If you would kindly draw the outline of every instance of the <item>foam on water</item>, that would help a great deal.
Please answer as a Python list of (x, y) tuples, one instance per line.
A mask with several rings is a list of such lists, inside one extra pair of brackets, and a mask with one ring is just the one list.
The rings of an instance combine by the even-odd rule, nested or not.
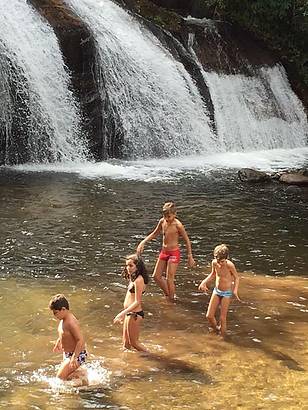
[(206, 174), (216, 170), (238, 169), (246, 167), (260, 170), (270, 172), (295, 168), (299, 168), (307, 166), (308, 160), (308, 147), (303, 148), (267, 150), (263, 151), (222, 153), (210, 155), (146, 160), (128, 161), (113, 160), (108, 162), (90, 163), (57, 164), (35, 165), (30, 164), (14, 166), (9, 169), (26, 172), (45, 172), (74, 173), (78, 174), (83, 178), (89, 178), (93, 179), (106, 178), (121, 180), (137, 180), (151, 182), (164, 180), (173, 181), (186, 175), (194, 174)]
[(67, 392), (78, 389), (81, 387), (84, 389), (90, 388), (94, 386), (100, 386), (106, 388), (110, 386), (110, 380), (111, 372), (105, 368), (100, 360), (95, 360), (86, 364), (84, 367), (87, 371), (88, 381), (89, 382), (87, 386), (82, 386), (78, 385), (78, 379), (69, 381), (64, 381), (54, 376), (56, 372), (56, 368), (53, 366), (48, 367), (39, 369), (30, 374), (22, 374), (17, 376), (17, 380), (22, 384), (29, 384), (34, 382), (45, 383), (51, 391), (55, 393), (60, 393)]

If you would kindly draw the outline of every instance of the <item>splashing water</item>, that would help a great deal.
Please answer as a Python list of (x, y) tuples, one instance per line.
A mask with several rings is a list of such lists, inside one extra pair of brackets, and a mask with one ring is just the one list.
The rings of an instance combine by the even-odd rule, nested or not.
[(17, 380), (22, 384), (28, 384), (34, 382), (44, 383), (50, 388), (52, 392), (56, 393), (60, 393), (73, 391), (81, 387), (86, 389), (87, 387), (100, 386), (106, 388), (110, 387), (110, 382), (111, 372), (105, 368), (100, 360), (95, 360), (88, 363), (84, 366), (87, 372), (88, 383), (87, 386), (82, 386), (78, 383), (79, 379), (68, 381), (64, 381), (54, 376), (56, 372), (54, 366), (39, 369), (30, 374), (32, 375), (26, 374), (18, 375)]

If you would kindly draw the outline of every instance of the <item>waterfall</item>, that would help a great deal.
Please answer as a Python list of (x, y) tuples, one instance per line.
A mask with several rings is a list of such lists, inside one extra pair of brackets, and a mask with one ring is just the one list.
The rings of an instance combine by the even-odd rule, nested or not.
[[(240, 64), (245, 66), (248, 75), (240, 73), (228, 74), (219, 73), (203, 69), (199, 62), (205, 81), (209, 88), (215, 112), (215, 119), (219, 141), (218, 145), (223, 152), (232, 151), (251, 151), (280, 148), (287, 149), (305, 147), (307, 143), (308, 133), (308, 127), (307, 118), (303, 105), (291, 88), (285, 70), (280, 64), (276, 64), (272, 67), (267, 66), (253, 67), (243, 56), (239, 56)], [(213, 21), (204, 19), (197, 24), (203, 23), (206, 37), (216, 38), (217, 52), (217, 61), (223, 48), (222, 44), (224, 41)], [(194, 35), (190, 33), (188, 45), (189, 49), (194, 58), (198, 61), (194, 48)], [(228, 57), (224, 52), (223, 57), (224, 64), (227, 64), (229, 70)], [(233, 66), (232, 71), (237, 72)]]
[[(78, 106), (69, 87), (70, 81), (55, 34), (52, 29), (25, 0), (10, 0), (0, 6), (0, 53), (1, 97), (4, 102), (1, 107), (0, 122), (6, 121), (5, 140), (6, 156), (3, 162), (8, 163), (16, 162), (9, 154), (9, 147), (19, 144), (22, 132), (26, 130), (27, 140), (23, 142), (28, 154), (28, 161), (33, 162), (79, 161), (86, 157), (87, 153), (84, 140), (81, 134), (79, 122), (80, 115)], [(12, 135), (11, 128), (13, 105), (19, 94), (22, 94), (25, 107), (19, 108), (24, 113), (24, 123), (20, 124), (17, 137)], [(22, 112), (17, 112), (16, 116), (20, 117)], [(12, 139), (17, 138), (17, 143)]]
[(248, 151), (279, 148), (291, 148), (302, 147), (306, 145), (308, 134), (307, 119), (302, 104), (291, 89), (282, 66), (278, 65), (272, 67), (263, 67), (255, 70), (255, 75), (251, 77), (238, 74), (234, 75), (223, 75), (211, 72), (203, 73), (208, 84), (215, 109), (215, 116), (218, 134), (220, 140), (226, 151)]
[(180, 62), (176, 61), (167, 49), (163, 47), (159, 40), (134, 17), (120, 7), (108, 0), (65, 0), (74, 11), (88, 26), (92, 31), (98, 46), (98, 61), (100, 73), (103, 79), (101, 92), (103, 99), (106, 91), (115, 116), (119, 119), (123, 134), (125, 154), (129, 158), (145, 158), (159, 156), (169, 156), (184, 155), (205, 152), (210, 152), (216, 149), (216, 137), (211, 128), (207, 109), (195, 84)]

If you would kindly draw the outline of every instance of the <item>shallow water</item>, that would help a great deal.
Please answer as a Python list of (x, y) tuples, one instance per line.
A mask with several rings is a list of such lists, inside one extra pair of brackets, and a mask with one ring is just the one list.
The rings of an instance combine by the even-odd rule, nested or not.
[[(97, 177), (86, 178), (78, 174), (2, 170), (0, 177), (1, 200), (0, 205), (1, 230), (0, 235), (1, 272), (0, 399), (1, 406), (11, 408), (51, 409), (96, 408), (127, 409), (262, 409), (273, 408), (304, 409), (307, 401), (308, 321), (307, 191), (303, 189), (294, 196), (282, 184), (246, 185), (238, 182), (235, 171), (213, 171), (207, 174), (193, 173), (154, 182)], [(120, 273), (123, 257), (134, 250), (138, 242), (156, 223), (160, 215), (161, 204), (168, 199), (176, 200), (179, 207), (178, 216), (184, 223), (191, 238), (198, 267), (189, 271), (182, 262), (177, 273), (177, 305), (167, 305), (154, 283), (150, 284), (144, 299), (145, 318), (141, 338), (153, 354), (149, 359), (135, 353), (121, 351), (121, 327), (112, 324), (112, 319), (121, 308), (125, 292), (125, 285)], [(72, 310), (80, 320), (90, 353), (88, 365), (93, 386), (79, 389), (56, 383), (54, 376), (60, 356), (51, 352), (57, 325), (47, 307), (50, 296), (63, 291), (70, 300)], [(204, 313), (209, 297), (197, 291), (197, 286), (208, 270), (213, 247), (222, 241), (230, 245), (231, 255), (241, 274), (240, 294), (245, 303), (233, 301), (229, 315), (229, 335), (226, 342), (208, 332)], [(144, 258), (151, 271), (161, 242), (154, 241), (146, 246)]]
[[(142, 332), (142, 340), (154, 354), (151, 358), (141, 357), (134, 352), (121, 352), (121, 326), (112, 325), (112, 318), (120, 309), (125, 290), (115, 283), (104, 286), (103, 280), (95, 284), (73, 279), (69, 281), (45, 279), (3, 279), (1, 285), (1, 405), (11, 408), (72, 408), (110, 408), (149, 409), (165, 408), (214, 409), (237, 408), (253, 409), (258, 408), (305, 408), (307, 396), (308, 345), (307, 341), (308, 279), (296, 277), (280, 278), (264, 277), (246, 273), (241, 277), (241, 295), (245, 303), (233, 302), (229, 315), (229, 326), (230, 332), (227, 342), (208, 332), (203, 310), (209, 298), (196, 291), (196, 286), (203, 276), (198, 272), (192, 275), (185, 288), (178, 292), (179, 300), (175, 306), (166, 305), (153, 283), (144, 298), (146, 315)], [(60, 355), (51, 352), (56, 335), (56, 322), (46, 307), (50, 296), (59, 291), (65, 292), (71, 303), (71, 308), (78, 316), (84, 332), (90, 354), (88, 364), (93, 385), (79, 390), (54, 382), (55, 366), (61, 359)]]

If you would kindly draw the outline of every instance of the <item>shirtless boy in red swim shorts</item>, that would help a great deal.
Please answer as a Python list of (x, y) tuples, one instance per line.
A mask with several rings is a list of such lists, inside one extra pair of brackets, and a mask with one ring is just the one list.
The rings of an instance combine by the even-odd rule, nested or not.
[[(161, 288), (168, 299), (173, 302), (175, 298), (175, 285), (174, 280), (176, 271), (180, 260), (179, 237), (184, 239), (186, 246), (188, 258), (188, 264), (190, 267), (194, 266), (195, 262), (192, 255), (191, 243), (183, 225), (176, 217), (176, 208), (174, 202), (168, 202), (163, 205), (163, 216), (159, 221), (155, 229), (144, 239), (140, 242), (137, 248), (137, 254), (142, 254), (145, 243), (157, 237), (162, 232), (163, 238), (162, 249), (157, 260), (154, 270), (153, 275), (155, 281)], [(166, 277), (161, 276), (166, 272)]]

